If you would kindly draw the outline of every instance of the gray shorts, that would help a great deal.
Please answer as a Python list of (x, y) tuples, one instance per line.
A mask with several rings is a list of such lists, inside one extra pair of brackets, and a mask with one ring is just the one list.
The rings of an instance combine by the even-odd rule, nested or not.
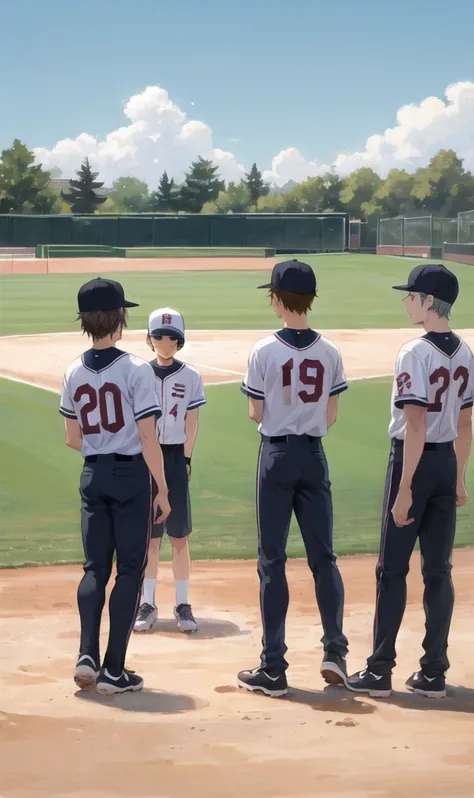
[[(189, 484), (184, 453), (184, 444), (163, 444), (161, 448), (163, 453), (165, 477), (168, 487), (168, 498), (171, 508), (170, 514), (163, 524), (153, 524), (151, 538), (155, 539), (163, 536), (165, 529), (169, 537), (180, 538), (188, 536), (192, 530)], [(154, 480), (152, 480), (153, 490), (153, 500), (157, 494), (157, 489)]]

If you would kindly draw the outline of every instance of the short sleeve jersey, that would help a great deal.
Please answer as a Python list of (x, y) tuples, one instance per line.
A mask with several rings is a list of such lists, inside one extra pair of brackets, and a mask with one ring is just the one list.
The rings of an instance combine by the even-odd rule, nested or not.
[(252, 398), (263, 400), (263, 417), (258, 429), (263, 435), (271, 436), (308, 434), (319, 438), (327, 434), (327, 406), (329, 398), (347, 389), (340, 350), (333, 342), (313, 330), (295, 330), (286, 328), (262, 339), (253, 346), (249, 355), (248, 366), (241, 388), (242, 392)]
[(474, 358), (472, 352), (462, 339), (451, 333), (429, 333), (403, 346), (398, 354), (391, 403), (392, 415), (389, 427), (389, 437), (403, 440), (406, 428), (405, 405), (412, 404), (426, 407), (426, 442), (451, 442), (456, 439), (460, 410), (472, 406), (474, 398)]
[(175, 360), (170, 367), (159, 366), (155, 358), (150, 364), (153, 370), (162, 413), (157, 422), (157, 435), (161, 444), (183, 444), (187, 441), (186, 426), (186, 415), (188, 411), (196, 409), (206, 404), (204, 389), (201, 377), (197, 370), (188, 364)]
[(111, 347), (104, 350), (90, 349), (70, 364), (66, 371), (63, 379), (59, 412), (67, 418), (77, 419), (81, 427), (83, 442), (81, 452), (84, 456), (96, 454), (116, 454), (135, 455), (142, 451), (137, 422), (149, 416), (159, 417), (161, 412), (154, 373), (149, 363), (129, 353)]

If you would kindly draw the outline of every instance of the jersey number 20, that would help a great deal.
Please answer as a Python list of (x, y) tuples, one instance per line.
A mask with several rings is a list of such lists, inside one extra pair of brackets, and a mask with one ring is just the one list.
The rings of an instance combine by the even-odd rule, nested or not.
[[(324, 370), (323, 364), (318, 360), (304, 359), (299, 366), (299, 382), (306, 386), (311, 386), (313, 390), (300, 390), (298, 393), (299, 398), (305, 403), (313, 403), (318, 402), (322, 395), (323, 390)], [(292, 357), (282, 367), (282, 386), (284, 390), (285, 398), (285, 404), (291, 404), (291, 394), (289, 389), (292, 383), (292, 374), (294, 367), (294, 362)], [(309, 375), (309, 369), (315, 370), (315, 374)]]
[[(84, 435), (99, 434), (101, 425), (103, 429), (115, 434), (125, 426), (120, 388), (114, 383), (106, 382), (97, 392), (90, 384), (85, 384), (78, 387), (74, 395), (74, 401), (79, 402), (83, 397), (87, 396), (89, 400), (82, 406), (81, 411), (82, 431)], [(107, 400), (107, 393), (111, 396), (113, 401), (115, 420), (110, 422), (108, 415)], [(90, 413), (96, 409), (99, 404), (100, 423), (90, 424), (88, 417)]]

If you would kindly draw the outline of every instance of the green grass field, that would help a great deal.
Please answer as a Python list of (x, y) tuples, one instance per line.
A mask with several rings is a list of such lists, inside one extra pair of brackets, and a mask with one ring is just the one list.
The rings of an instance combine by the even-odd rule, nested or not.
[[(53, 394), (0, 379), (0, 415), (9, 422), (1, 427), (2, 464), (0, 534), (0, 566), (81, 560), (78, 483), (82, 460), (78, 454), (66, 448), (63, 441), (63, 421), (57, 410), (59, 398)], [(207, 386), (208, 404), (201, 410), (199, 436), (193, 460), (192, 496), (194, 529), (191, 540), (193, 557), (199, 559), (254, 557), (256, 553), (255, 478), (258, 437), (255, 425), (247, 418), (246, 400), (235, 383), (225, 386)], [(387, 434), (390, 380), (354, 382), (341, 398), (339, 420), (326, 439), (325, 446), (329, 462), (335, 509), (335, 547), (339, 554), (377, 551), (382, 499), (389, 444)], [(458, 512), (457, 545), (474, 544), (472, 507)], [(304, 550), (297, 530), (293, 527), (288, 548), (289, 556), (304, 556)], [(474, 465), (471, 461), (469, 476), (471, 486), (474, 479)], [(168, 544), (163, 554), (170, 554)]]
[[(130, 299), (140, 303), (140, 307), (131, 310), (129, 320), (131, 329), (145, 329), (150, 310), (162, 304), (175, 306), (183, 313), (188, 329), (266, 329), (274, 327), (275, 321), (264, 292), (255, 290), (257, 286), (268, 281), (268, 270), (260, 272), (134, 272), (107, 275), (122, 282)], [(309, 322), (316, 328), (327, 329), (367, 328), (372, 327), (397, 328), (409, 325), (406, 313), (400, 302), (402, 295), (392, 290), (391, 285), (405, 282), (414, 263), (408, 259), (377, 256), (352, 255), (306, 256), (317, 274), (319, 298), (314, 303)], [(76, 295), (81, 284), (95, 275), (2, 275), (0, 286), (0, 335), (76, 330)], [(460, 280), (460, 295), (453, 314), (453, 327), (473, 327), (474, 267), (466, 265), (450, 264)]]
[[(0, 380), (0, 440), (2, 448), (0, 479), (0, 567), (82, 560), (78, 485), (82, 458), (64, 445), (63, 420), (58, 412), (58, 395), (5, 380)], [(255, 425), (247, 418), (247, 403), (236, 384), (207, 387), (208, 404), (201, 410), (199, 438), (193, 459), (192, 501), (193, 511), (192, 555), (196, 559), (255, 557), (256, 552), (255, 477), (258, 437)], [(354, 382), (341, 398), (339, 419), (325, 441), (333, 489), (335, 517), (335, 549), (340, 554), (375, 552), (378, 547), (382, 499), (389, 444), (388, 435), (390, 379)], [(143, 304), (130, 312), (130, 327), (144, 329), (150, 310), (158, 304), (176, 305), (184, 314), (189, 329), (267, 329), (276, 326), (264, 292), (254, 290), (259, 283), (268, 281), (268, 271), (257, 272), (127, 273), (117, 275), (130, 298)], [(405, 280), (414, 263), (402, 259), (365, 256), (309, 256), (316, 270), (320, 294), (309, 322), (319, 328), (408, 327), (400, 294), (391, 290), (391, 285)], [(75, 330), (77, 288), (85, 281), (84, 275), (26, 276), (1, 277), (1, 331), (2, 335)], [(474, 268), (453, 264), (462, 288), (453, 319), (453, 327), (473, 327)], [(472, 504), (458, 512), (457, 545), (474, 545), (474, 512)], [(288, 547), (289, 556), (305, 556), (298, 532), (293, 526)], [(474, 457), (469, 465), (468, 480), (473, 493)]]

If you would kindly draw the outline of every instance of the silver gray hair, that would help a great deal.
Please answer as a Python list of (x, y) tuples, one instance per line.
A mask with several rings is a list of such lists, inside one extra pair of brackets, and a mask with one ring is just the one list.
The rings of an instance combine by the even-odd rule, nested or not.
[[(441, 318), (450, 319), (452, 305), (446, 302), (435, 297), (432, 305), (430, 309), (437, 314)], [(420, 292), (421, 305), (423, 305), (426, 300), (428, 296), (426, 293)]]

